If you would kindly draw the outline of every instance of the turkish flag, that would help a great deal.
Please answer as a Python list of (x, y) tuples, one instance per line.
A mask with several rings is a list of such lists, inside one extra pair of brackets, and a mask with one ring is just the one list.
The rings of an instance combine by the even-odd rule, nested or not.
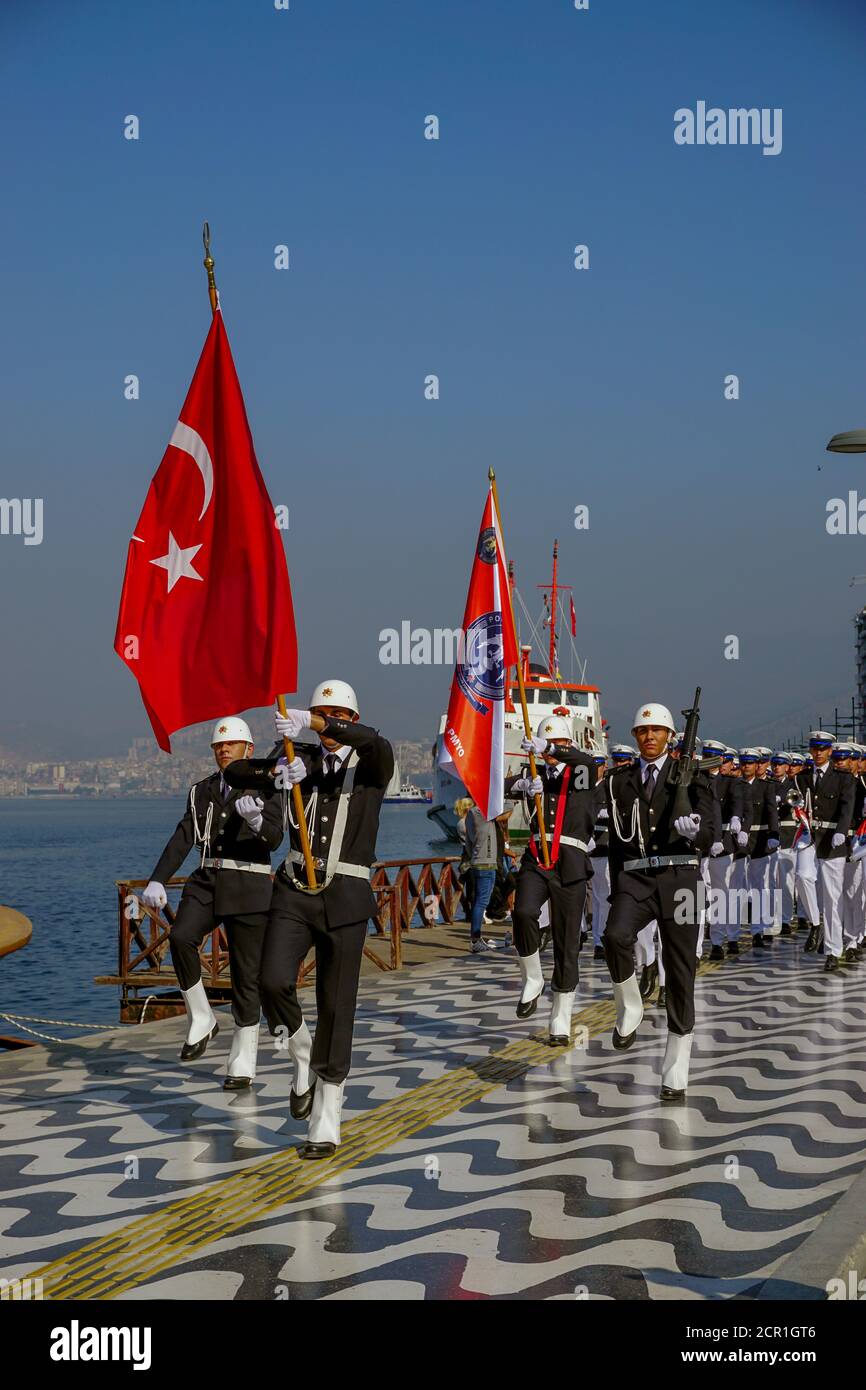
[(518, 662), (518, 649), (509, 594), (508, 572), (502, 539), (490, 488), (481, 523), (464, 616), (460, 651), (453, 681), (439, 761), (454, 776), (460, 778), (486, 819), (493, 819), (502, 814), (504, 806), (504, 710), (508, 669)]
[(160, 748), (170, 752), (170, 734), (184, 726), (272, 703), (277, 693), (295, 691), (297, 680), (297, 646), (291, 590), (282, 539), (256, 457), (244, 403), (221, 313), (216, 312), (177, 424), (152, 482), (129, 546), (114, 647), (138, 681), (141, 695)]
[(572, 597), (570, 595), (570, 624), (571, 634), (574, 638), (576, 635), (576, 612)]

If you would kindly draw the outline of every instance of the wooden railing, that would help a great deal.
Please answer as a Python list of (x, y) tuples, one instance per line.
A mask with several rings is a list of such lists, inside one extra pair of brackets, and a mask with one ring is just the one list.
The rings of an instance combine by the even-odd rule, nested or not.
[[(184, 1003), (177, 997), (178, 981), (171, 962), (168, 942), (175, 915), (169, 906), (160, 911), (144, 906), (139, 893), (148, 880), (131, 879), (116, 881), (118, 918), (118, 973), (96, 977), (95, 983), (121, 987), (121, 1022), (134, 1022), (181, 1013)], [(378, 861), (372, 866), (371, 883), (379, 907), (363, 954), (382, 971), (402, 968), (402, 934), (411, 928), (436, 925), (440, 917), (449, 923), (464, 893), (455, 871), (457, 857), (425, 859)], [(201, 946), (202, 982), (210, 992), (228, 998), (231, 986), (228, 947), (224, 927), (218, 925)], [(302, 964), (298, 977), (299, 987), (310, 982), (316, 966), (313, 956)], [(369, 943), (383, 937), (390, 946), (387, 957)], [(164, 886), (168, 889), (182, 888), (187, 879), (175, 877)], [(174, 990), (173, 996), (156, 996), (155, 990)]]

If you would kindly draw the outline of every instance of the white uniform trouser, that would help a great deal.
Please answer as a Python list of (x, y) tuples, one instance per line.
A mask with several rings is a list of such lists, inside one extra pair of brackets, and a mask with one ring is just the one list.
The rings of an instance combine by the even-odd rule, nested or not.
[(729, 890), (734, 856), (724, 854), (708, 860), (709, 896), (709, 917), (710, 939), (713, 945), (722, 945), (729, 939), (735, 939), (735, 932), (730, 935)]
[(846, 861), (842, 858), (822, 859), (817, 860), (818, 876), (818, 902), (823, 920), (825, 953), (840, 957), (843, 949), (842, 904)]
[[(707, 921), (706, 891), (703, 896), (704, 901), (699, 911), (699, 930), (696, 951), (697, 959), (701, 959)], [(709, 855), (700, 859), (700, 873), (703, 886), (705, 890), (709, 890), (710, 886), (709, 869)]]
[(636, 940), (635, 956), (637, 969), (641, 970), (645, 967), (651, 965), (656, 959), (656, 944), (655, 940), (656, 922), (652, 921), (638, 933)]
[(814, 843), (804, 848), (796, 850), (795, 876), (798, 916), (806, 919), (810, 926), (817, 926), (819, 922), (817, 887), (817, 862)]
[(842, 919), (843, 929), (843, 941), (846, 948), (856, 945), (863, 934), (864, 927), (862, 890), (863, 886), (862, 861), (846, 862), (843, 881)]
[(610, 906), (608, 900), (610, 889), (609, 860), (607, 856), (591, 856), (590, 860), (593, 870), (593, 876), (591, 881), (592, 899), (592, 925), (593, 941), (595, 946), (601, 946)]
[(749, 882), (749, 857), (733, 858), (730, 880), (729, 911), (728, 918), (728, 941), (738, 941), (741, 929), (745, 923), (747, 910)]
[(777, 882), (778, 890), (781, 896), (781, 921), (786, 924), (792, 923), (795, 914), (794, 909), (794, 886), (796, 851), (792, 849), (780, 848), (775, 856), (777, 863)]
[(749, 859), (748, 876), (751, 928), (753, 934), (775, 934), (778, 929), (774, 923), (774, 877), (774, 856), (766, 855)]

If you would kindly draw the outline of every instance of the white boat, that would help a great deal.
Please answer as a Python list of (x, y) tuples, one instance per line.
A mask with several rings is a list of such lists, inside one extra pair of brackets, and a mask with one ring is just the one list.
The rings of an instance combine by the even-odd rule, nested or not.
[[(572, 639), (573, 656), (580, 669), (580, 681), (562, 679), (558, 651), (558, 621), (566, 615), (559, 610), (562, 592), (570, 593), (570, 588), (557, 583), (557, 547), (554, 543), (552, 583), (540, 587), (544, 592), (544, 609), (539, 623), (533, 623), (512, 581), (513, 595), (536, 635), (548, 628), (548, 657), (545, 665), (530, 662), (532, 647), (521, 642), (524, 682), (530, 723), (533, 733), (543, 715), (554, 713), (570, 719), (573, 743), (585, 750), (607, 752), (606, 724), (602, 717), (599, 687), (585, 683), (585, 662), (581, 665)], [(428, 816), (450, 840), (457, 841), (455, 802), (467, 794), (463, 782), (438, 764), (447, 717), (447, 712), (441, 716), (433, 756), (433, 794)], [(505, 776), (518, 775), (528, 762), (519, 745), (525, 733), (516, 670), (508, 682), (505, 711)], [(528, 829), (522, 800), (509, 821), (509, 840), (527, 839)]]
[(394, 771), (385, 792), (384, 804), (420, 804), (427, 805), (430, 801), (430, 793), (407, 781), (401, 780), (399, 766), (395, 760)]

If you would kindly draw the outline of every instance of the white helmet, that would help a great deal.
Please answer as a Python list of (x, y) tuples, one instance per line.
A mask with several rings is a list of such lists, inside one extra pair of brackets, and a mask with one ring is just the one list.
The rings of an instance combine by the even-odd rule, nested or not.
[(558, 715), (547, 715), (540, 720), (536, 729), (536, 736), (545, 738), (549, 741), (563, 739), (572, 742), (572, 732), (570, 722), (566, 717)]
[(231, 742), (242, 741), (253, 744), (252, 734), (246, 722), (238, 717), (227, 717), (217, 721), (214, 727), (210, 746), (223, 742)]
[(671, 713), (668, 708), (658, 703), (649, 703), (639, 707), (634, 718), (632, 729), (650, 726), (658, 726), (667, 728), (672, 734), (676, 732), (675, 725)]
[(346, 682), (336, 679), (330, 679), (322, 682), (314, 688), (309, 704), (310, 709), (322, 706), (329, 706), (348, 709), (353, 713), (359, 714), (357, 697), (353, 688)]

